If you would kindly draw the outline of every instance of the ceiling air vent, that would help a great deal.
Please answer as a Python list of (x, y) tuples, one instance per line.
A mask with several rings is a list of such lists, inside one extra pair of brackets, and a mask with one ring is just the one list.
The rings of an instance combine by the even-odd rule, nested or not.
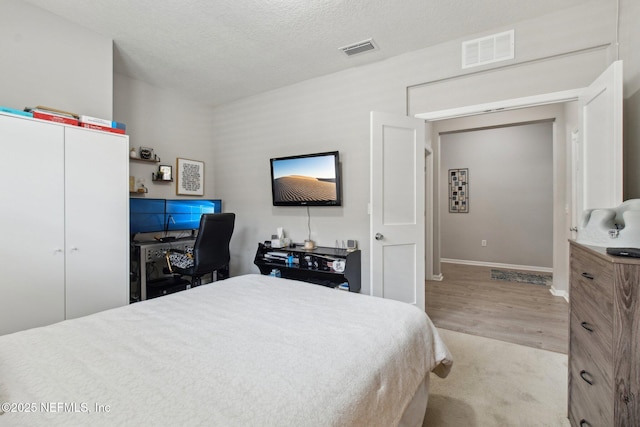
[(462, 45), (462, 68), (468, 68), (497, 62), (514, 58), (514, 30), (503, 32), (489, 36), (463, 42)]
[(358, 54), (368, 51), (377, 49), (377, 46), (374, 44), (373, 39), (369, 39), (357, 43), (339, 48), (341, 50), (348, 56), (352, 56)]

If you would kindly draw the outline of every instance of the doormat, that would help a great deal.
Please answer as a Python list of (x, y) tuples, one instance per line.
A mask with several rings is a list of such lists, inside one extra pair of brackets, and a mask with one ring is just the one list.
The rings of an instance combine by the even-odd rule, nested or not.
[(546, 274), (524, 273), (523, 272), (507, 270), (491, 269), (491, 280), (497, 280), (515, 282), (532, 284), (546, 286), (550, 286), (552, 283), (552, 274)]

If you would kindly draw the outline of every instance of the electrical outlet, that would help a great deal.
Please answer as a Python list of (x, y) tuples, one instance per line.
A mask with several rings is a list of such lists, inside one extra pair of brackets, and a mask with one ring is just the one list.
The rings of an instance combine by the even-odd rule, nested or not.
[(486, 247), (487, 245), (487, 240), (481, 240), (481, 245), (482, 247)]

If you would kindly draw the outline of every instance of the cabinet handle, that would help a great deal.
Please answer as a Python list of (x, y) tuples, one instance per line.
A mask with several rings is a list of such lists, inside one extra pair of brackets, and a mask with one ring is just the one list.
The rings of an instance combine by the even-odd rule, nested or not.
[(588, 323), (584, 321), (582, 323), (581, 321), (581, 326), (586, 330), (590, 332), (594, 332), (594, 330), (592, 326)]
[(590, 280), (594, 280), (594, 276), (592, 274), (585, 272), (584, 271), (581, 275), (586, 278)]
[(585, 370), (583, 370), (579, 372), (581, 378), (590, 385), (593, 385), (593, 377), (590, 373)]
[(579, 425), (581, 427), (592, 427), (591, 423), (590, 423), (584, 419), (581, 419)]

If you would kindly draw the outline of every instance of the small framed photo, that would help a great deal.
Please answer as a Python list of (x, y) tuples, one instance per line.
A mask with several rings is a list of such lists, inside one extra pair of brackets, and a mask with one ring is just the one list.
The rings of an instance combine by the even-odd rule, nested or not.
[(159, 166), (158, 175), (160, 180), (165, 181), (172, 181), (173, 179), (172, 170), (172, 166), (166, 165), (161, 165)]
[(176, 194), (181, 195), (204, 196), (204, 162), (200, 161), (192, 160), (181, 158), (177, 158), (176, 169)]

